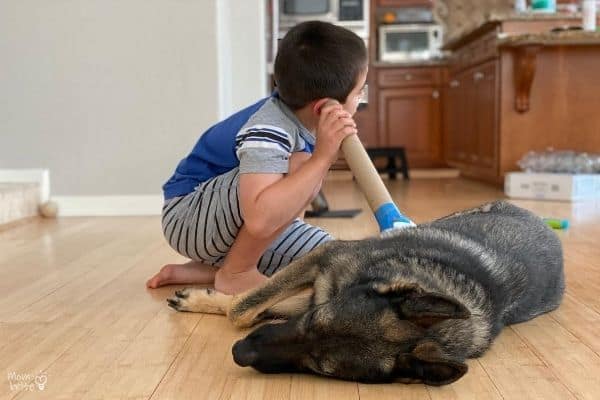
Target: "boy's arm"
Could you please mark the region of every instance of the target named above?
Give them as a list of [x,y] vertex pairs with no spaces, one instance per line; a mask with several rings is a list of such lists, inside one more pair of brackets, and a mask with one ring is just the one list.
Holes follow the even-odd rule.
[[297,217],[311,200],[330,166],[325,160],[311,158],[299,167],[297,171],[284,177],[284,174],[240,174],[240,203],[245,225],[249,232],[258,237],[268,237]]
[[240,202],[245,225],[249,232],[258,237],[267,237],[283,227],[300,214],[318,191],[331,163],[335,161],[342,140],[349,135],[356,133],[355,125],[349,114],[345,113],[338,104],[323,108],[317,132],[317,143],[312,157],[304,162],[294,171],[285,176],[281,174],[240,174]]

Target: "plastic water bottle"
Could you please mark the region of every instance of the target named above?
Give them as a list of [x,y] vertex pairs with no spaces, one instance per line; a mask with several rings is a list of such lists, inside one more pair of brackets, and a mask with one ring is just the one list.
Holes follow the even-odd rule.
[[583,0],[582,10],[583,12],[583,29],[587,31],[596,31],[596,25],[597,5],[596,0]]

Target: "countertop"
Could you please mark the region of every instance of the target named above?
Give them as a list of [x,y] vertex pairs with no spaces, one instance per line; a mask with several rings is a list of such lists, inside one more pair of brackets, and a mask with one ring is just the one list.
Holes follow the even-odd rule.
[[574,45],[578,46],[593,45],[600,45],[600,32],[572,31],[564,31],[560,32],[553,32],[530,34],[499,34],[497,44],[501,47],[514,47],[530,45],[555,46],[563,46]]
[[470,37],[478,35],[479,33],[493,28],[493,26],[506,21],[524,21],[545,20],[568,21],[570,20],[580,22],[582,17],[581,13],[553,13],[531,12],[520,13],[512,12],[505,13],[491,12],[485,16],[482,22],[462,31],[454,33],[451,37],[448,37],[442,48],[446,50],[457,48]]
[[522,12],[524,13],[511,12],[507,13],[491,12],[487,17],[487,21],[493,22],[514,21],[541,20],[552,20],[575,19],[582,19],[582,13],[559,13],[537,12]]
[[437,59],[425,60],[420,60],[401,62],[386,62],[376,61],[370,64],[374,67],[379,68],[384,68],[423,67],[430,67],[443,66],[448,64],[448,58],[435,58]]

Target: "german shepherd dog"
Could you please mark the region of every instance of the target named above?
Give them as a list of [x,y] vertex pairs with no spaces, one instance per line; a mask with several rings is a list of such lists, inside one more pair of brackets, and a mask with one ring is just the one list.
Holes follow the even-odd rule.
[[504,326],[525,321],[558,308],[565,288],[561,244],[557,236],[535,214],[505,202],[495,202],[414,227],[399,230],[390,236],[353,241],[334,241],[326,243],[274,275],[264,285],[237,296],[228,296],[210,289],[183,288],[167,301],[172,308],[183,311],[226,314],[236,327],[248,327],[265,320],[282,319],[286,322],[263,324],[233,346],[234,361],[241,366],[250,366],[263,373],[306,372],[361,382],[398,382],[443,385],[457,380],[467,372],[466,358],[478,357],[486,351]]

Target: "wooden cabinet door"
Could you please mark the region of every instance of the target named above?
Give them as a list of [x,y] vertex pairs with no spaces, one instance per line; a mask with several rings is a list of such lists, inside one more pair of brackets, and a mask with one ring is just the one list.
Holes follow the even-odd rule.
[[492,61],[479,67],[475,70],[473,79],[476,88],[475,93],[475,132],[478,139],[477,148],[477,164],[486,169],[493,169],[497,167],[498,154],[497,137],[498,116],[497,109],[497,70],[496,61]]
[[451,77],[447,91],[447,96],[445,104],[446,133],[445,137],[446,143],[446,148],[445,153],[448,161],[464,164],[472,164],[478,162],[478,138],[476,134],[476,88],[474,83],[472,70],[468,70]]
[[370,70],[367,77],[368,93],[368,103],[361,105],[353,117],[357,125],[358,135],[365,147],[380,147],[380,142],[377,130],[377,92],[376,71]]
[[477,115],[477,102],[476,95],[477,89],[475,83],[474,76],[475,70],[469,69],[458,76],[463,83],[463,88],[462,92],[464,96],[462,100],[463,118],[461,122],[461,132],[460,137],[462,150],[465,154],[465,160],[467,163],[474,164],[478,163],[479,159],[478,143],[479,139],[477,133],[476,121]]
[[423,87],[421,88],[405,88],[383,89],[379,90],[379,127],[380,139],[384,146],[393,147],[400,146],[405,147],[410,167],[430,167],[443,165],[441,154],[441,98],[439,89],[432,87]]
[[450,164],[461,168],[465,168],[469,175],[489,178],[497,176],[498,164],[498,147],[497,140],[498,118],[498,82],[496,61],[492,61],[481,66],[471,68],[461,73],[451,76],[449,84],[446,90],[446,96],[444,112],[445,125],[445,157]]
[[445,90],[444,103],[444,150],[445,158],[448,163],[459,162],[467,162],[467,154],[464,145],[464,134],[463,127],[466,116],[465,109],[465,83],[462,77],[453,75]]

